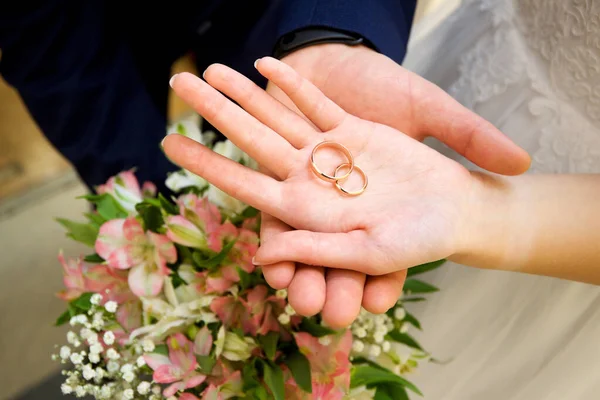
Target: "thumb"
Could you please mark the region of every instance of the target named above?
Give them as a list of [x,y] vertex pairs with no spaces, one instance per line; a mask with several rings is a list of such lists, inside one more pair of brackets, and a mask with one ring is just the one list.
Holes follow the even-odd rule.
[[434,137],[463,156],[471,162],[488,171],[504,175],[518,175],[526,172],[529,168],[531,160],[527,152],[516,144],[499,130],[491,123],[465,107],[437,86],[418,76],[414,78],[413,89],[411,95],[414,102],[419,121],[418,125],[422,135]]
[[[388,272],[385,263],[377,261],[380,252],[369,245],[370,240],[364,231],[355,231],[348,233],[323,233],[308,231],[297,230],[280,233],[270,237],[257,251],[253,261],[257,265],[268,265],[278,263],[282,261],[292,261],[309,265],[315,265],[339,269],[344,269],[356,271],[371,275],[380,275]],[[382,261],[386,259],[381,257]]]

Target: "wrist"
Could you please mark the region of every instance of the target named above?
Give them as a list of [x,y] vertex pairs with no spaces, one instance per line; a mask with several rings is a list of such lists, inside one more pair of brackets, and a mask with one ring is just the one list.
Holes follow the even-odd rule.
[[471,172],[472,183],[466,202],[466,210],[456,250],[448,259],[454,262],[469,266],[492,269],[509,269],[512,261],[511,253],[514,248],[514,230],[510,229],[513,224],[511,219],[515,217],[514,206],[514,189],[510,180],[505,178],[493,176],[489,174],[477,172]]
[[281,61],[289,65],[304,77],[320,88],[324,85],[332,70],[346,62],[350,58],[369,52],[373,52],[374,50],[364,45],[349,46],[345,44],[335,43],[328,43],[326,44],[317,44],[299,49],[283,57]]

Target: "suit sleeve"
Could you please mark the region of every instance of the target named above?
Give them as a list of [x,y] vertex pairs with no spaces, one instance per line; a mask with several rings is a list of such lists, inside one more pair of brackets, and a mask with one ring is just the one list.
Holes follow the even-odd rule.
[[286,0],[283,5],[281,18],[278,28],[279,37],[299,29],[310,27],[326,27],[359,34],[370,42],[376,50],[400,64],[404,59],[416,6],[416,0]]
[[174,168],[160,150],[159,143],[165,132],[166,116],[147,91],[123,36],[117,30],[105,2],[97,0],[76,1],[68,0],[51,0],[37,1],[21,0],[0,7],[0,47],[1,51],[0,72],[5,80],[18,91],[29,112],[47,138],[75,167],[83,181],[90,187],[102,183],[109,177],[125,169],[137,167],[139,179],[164,180],[165,171]]

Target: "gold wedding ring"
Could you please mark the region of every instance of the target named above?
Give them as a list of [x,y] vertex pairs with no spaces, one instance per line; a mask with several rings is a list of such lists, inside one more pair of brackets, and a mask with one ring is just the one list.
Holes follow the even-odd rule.
[[[363,186],[359,190],[353,191],[349,191],[341,186],[340,181],[344,181],[349,178],[339,179],[335,182],[336,188],[340,191],[347,195],[352,196],[357,196],[361,194],[366,190],[368,183],[368,178],[362,169],[355,164],[354,169],[362,176],[363,180]],[[335,171],[336,176],[340,169],[351,166],[347,162],[338,166]]]
[[[357,196],[361,194],[366,190],[368,183],[368,178],[364,171],[361,168],[354,164],[354,158],[351,152],[344,146],[336,142],[328,141],[323,141],[315,146],[311,154],[310,161],[312,170],[320,179],[334,183],[335,186],[340,192],[349,196]],[[338,166],[335,170],[333,176],[327,174],[318,168],[315,161],[315,156],[319,148],[323,147],[331,147],[337,149],[345,155],[348,161]],[[355,169],[362,177],[363,181],[363,185],[361,189],[354,191],[349,191],[340,184],[345,182],[350,176]],[[348,169],[347,173],[338,176],[338,174],[343,167]]]
[[[335,182],[348,178],[352,172],[354,168],[354,158],[350,151],[344,146],[338,143],[330,141],[323,141],[315,146],[311,154],[311,158],[310,159],[313,172],[320,178],[326,181]],[[331,147],[336,149],[343,153],[347,157],[348,162],[342,165],[349,165],[350,167],[347,173],[341,176],[331,176],[320,170],[316,164],[315,157],[318,149],[324,147]]]

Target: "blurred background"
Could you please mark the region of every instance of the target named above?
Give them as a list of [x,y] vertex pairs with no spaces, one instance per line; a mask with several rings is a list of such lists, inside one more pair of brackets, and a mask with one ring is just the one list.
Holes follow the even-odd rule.
[[[47,141],[30,118],[17,93],[0,79],[0,333],[0,400],[9,399],[58,398],[60,393],[48,393],[58,389],[54,384],[60,365],[49,359],[55,345],[64,343],[66,329],[53,327],[54,320],[64,311],[64,303],[55,297],[55,293],[62,289],[62,271],[57,259],[58,252],[62,249],[66,255],[76,256],[87,250],[83,246],[66,238],[63,228],[53,219],[57,217],[78,220],[87,209],[87,202],[75,198],[86,193],[86,189],[78,179],[68,163]],[[448,2],[458,4],[460,0],[419,0],[416,22],[424,18],[442,19],[454,7],[448,7]],[[172,95],[169,106],[169,117],[174,120],[190,112],[187,106]],[[195,71],[191,59],[183,58],[175,66],[173,72]],[[438,12],[443,4],[444,13]]]

